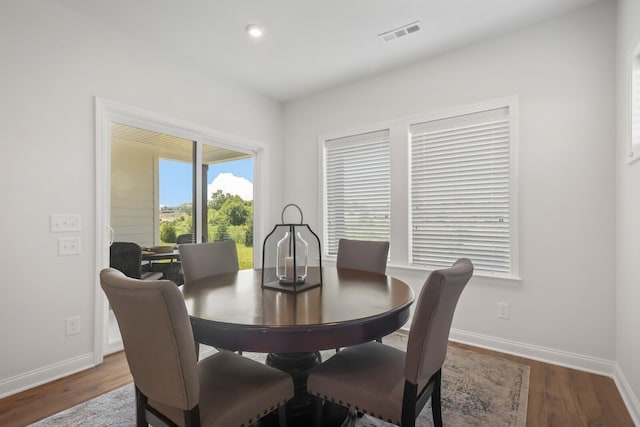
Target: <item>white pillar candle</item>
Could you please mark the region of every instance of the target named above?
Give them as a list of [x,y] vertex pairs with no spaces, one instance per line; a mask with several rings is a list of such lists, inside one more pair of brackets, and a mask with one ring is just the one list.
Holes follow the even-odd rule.
[[292,282],[294,281],[294,277],[295,271],[294,273],[293,257],[285,257],[285,277],[286,281]]

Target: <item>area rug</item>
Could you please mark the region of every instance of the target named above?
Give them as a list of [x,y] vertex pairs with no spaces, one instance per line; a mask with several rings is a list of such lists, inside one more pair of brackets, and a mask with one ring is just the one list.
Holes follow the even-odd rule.
[[[445,426],[459,426],[526,427],[528,389],[529,385],[529,366],[451,346],[449,346],[447,357],[443,370],[442,379],[443,383],[442,402],[443,422]],[[32,425],[36,427],[66,427],[85,426],[116,427],[135,426],[135,402],[133,385],[129,384],[45,419]],[[405,350],[407,338],[405,334],[396,333],[382,339],[385,344],[392,345]],[[357,420],[356,427],[385,427],[391,425],[365,415]],[[425,427],[433,425],[430,402],[419,415],[416,425]],[[244,356],[263,361],[265,354],[244,353]],[[332,356],[333,351],[322,352],[323,360]]]

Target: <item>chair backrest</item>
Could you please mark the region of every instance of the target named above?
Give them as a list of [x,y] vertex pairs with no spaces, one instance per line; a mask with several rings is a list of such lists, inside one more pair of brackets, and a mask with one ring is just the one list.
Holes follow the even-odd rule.
[[389,242],[383,241],[367,241],[361,240],[339,239],[336,267],[340,268],[346,268],[367,271],[385,275],[389,246]]
[[141,267],[142,262],[141,257],[141,248],[138,244],[130,242],[113,242],[110,247],[110,267],[117,269],[129,277],[140,279],[142,274]]
[[100,283],[109,301],[118,323],[128,364],[135,384],[148,398],[170,406],[184,410],[192,409],[199,401],[199,383],[197,369],[197,359],[191,325],[182,295],[174,283],[167,280],[142,281],[127,277],[117,270],[109,268],[100,271]]
[[207,276],[238,271],[239,267],[236,243],[232,240],[221,240],[212,242],[196,244],[182,244],[178,246],[183,272],[185,284]]
[[473,268],[471,261],[462,257],[449,268],[433,271],[426,280],[417,301],[409,334],[406,354],[405,379],[414,384],[425,384],[434,373],[441,369],[446,357],[449,334],[455,309],[461,293],[472,276]]

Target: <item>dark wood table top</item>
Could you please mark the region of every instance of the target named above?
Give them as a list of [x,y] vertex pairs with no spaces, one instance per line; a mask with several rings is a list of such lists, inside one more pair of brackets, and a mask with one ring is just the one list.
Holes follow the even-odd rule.
[[[212,276],[181,286],[197,342],[231,350],[265,352],[305,352],[336,348],[370,341],[388,334],[400,328],[408,319],[414,294],[410,286],[399,280],[391,277],[362,271],[323,267],[323,286],[295,293],[285,292],[261,287],[261,270],[242,270],[238,272]],[[320,269],[310,267],[309,276],[318,275]]]

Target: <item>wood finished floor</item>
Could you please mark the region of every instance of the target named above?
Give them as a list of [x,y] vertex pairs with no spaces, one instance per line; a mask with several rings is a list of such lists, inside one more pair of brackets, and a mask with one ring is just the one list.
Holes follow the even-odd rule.
[[[456,343],[452,345],[503,358],[530,366],[530,382],[528,404],[527,427],[547,426],[589,426],[634,427],[633,422],[612,379],[607,377],[570,369]],[[27,425],[131,382],[131,378],[123,351],[106,357],[102,365],[8,397],[0,400],[0,426],[10,427]]]

